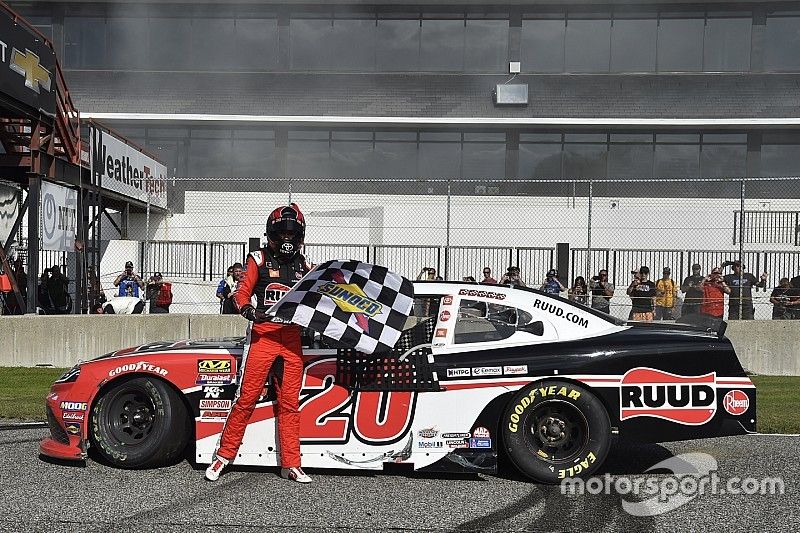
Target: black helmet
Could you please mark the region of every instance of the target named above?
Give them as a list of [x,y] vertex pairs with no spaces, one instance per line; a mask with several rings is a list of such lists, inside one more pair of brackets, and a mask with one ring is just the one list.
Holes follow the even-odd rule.
[[270,246],[276,254],[287,259],[292,257],[299,252],[300,246],[304,241],[305,231],[305,222],[304,217],[298,206],[293,203],[291,205],[279,207],[272,211],[269,216],[266,225],[266,234]]

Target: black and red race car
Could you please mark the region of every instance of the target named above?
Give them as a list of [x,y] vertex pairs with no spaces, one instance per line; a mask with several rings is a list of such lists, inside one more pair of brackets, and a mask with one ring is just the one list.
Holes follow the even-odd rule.
[[[519,471],[537,481],[553,483],[568,477],[589,475],[601,467],[615,434],[624,439],[654,442],[743,434],[756,430],[756,391],[723,333],[674,324],[624,322],[582,305],[530,289],[445,282],[415,282],[414,316],[391,353],[369,356],[342,349],[311,347],[304,350],[305,367],[301,395],[301,448],[304,468],[382,469],[387,463],[402,464],[417,470],[495,472],[498,454],[505,454]],[[155,343],[111,353],[74,366],[53,384],[46,401],[51,436],[41,441],[40,453],[54,458],[84,460],[90,448],[111,464],[126,468],[153,467],[180,459],[191,443],[197,463],[209,463],[235,395],[243,338]],[[273,387],[268,379],[234,464],[268,466],[279,465]]]

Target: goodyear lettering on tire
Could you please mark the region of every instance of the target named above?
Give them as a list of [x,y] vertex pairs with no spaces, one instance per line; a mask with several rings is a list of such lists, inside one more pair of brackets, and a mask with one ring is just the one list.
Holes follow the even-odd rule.
[[534,401],[537,397],[541,398],[545,398],[561,396],[573,400],[577,400],[582,394],[578,391],[566,386],[556,387],[558,386],[550,386],[548,387],[542,387],[534,388],[514,406],[513,410],[509,418],[508,427],[509,431],[516,433],[519,429],[520,417],[525,411]]

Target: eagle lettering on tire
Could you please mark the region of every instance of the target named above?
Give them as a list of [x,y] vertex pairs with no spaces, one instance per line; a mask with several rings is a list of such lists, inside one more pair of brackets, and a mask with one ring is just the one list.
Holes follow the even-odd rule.
[[501,427],[507,455],[520,472],[537,481],[545,483],[556,483],[565,478],[589,475],[597,470],[606,458],[609,449],[611,429],[607,411],[599,399],[584,387],[566,381],[549,380],[530,384],[519,391],[504,409]]

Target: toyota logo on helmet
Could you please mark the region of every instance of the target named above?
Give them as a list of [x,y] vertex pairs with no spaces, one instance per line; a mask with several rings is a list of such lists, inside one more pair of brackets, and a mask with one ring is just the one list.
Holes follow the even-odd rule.
[[298,206],[293,203],[291,205],[278,207],[270,213],[266,225],[266,235],[268,239],[269,245],[274,252],[280,256],[286,258],[290,258],[299,252],[301,246],[304,240],[305,232],[305,222],[304,217]]

